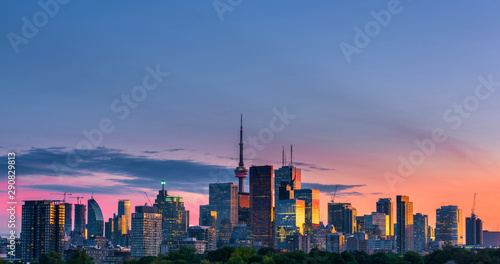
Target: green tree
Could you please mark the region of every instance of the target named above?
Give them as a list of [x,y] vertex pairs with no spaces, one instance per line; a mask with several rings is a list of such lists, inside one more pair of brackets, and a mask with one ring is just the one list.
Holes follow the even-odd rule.
[[265,247],[264,247],[260,249],[259,249],[257,253],[258,254],[264,256],[270,254],[274,254],[274,249]]
[[71,256],[66,263],[67,264],[94,264],[93,259],[83,250],[78,249],[76,253]]
[[196,253],[196,249],[191,247],[182,247],[178,249],[180,250],[175,251],[171,251],[167,257],[166,258],[167,260],[171,260],[175,263],[183,263],[184,260],[187,263],[193,264],[196,263],[200,263],[201,259],[201,257]]
[[43,254],[39,259],[39,264],[61,264],[62,262],[62,257],[59,253],[55,252],[48,252],[50,253]]
[[422,256],[416,252],[414,251],[409,251],[405,253],[403,259],[408,262],[412,264],[424,264],[424,261]]
[[231,254],[237,249],[233,247],[225,246],[225,247],[218,249],[214,251],[209,251],[206,256],[206,259],[213,263],[219,262],[224,263],[228,261],[231,256]]

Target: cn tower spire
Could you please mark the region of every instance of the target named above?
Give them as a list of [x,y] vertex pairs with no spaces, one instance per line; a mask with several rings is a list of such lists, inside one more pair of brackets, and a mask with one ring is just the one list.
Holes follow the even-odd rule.
[[241,113],[240,124],[240,135],[239,152],[239,167],[244,167],[243,156],[243,132],[242,119],[242,115]]
[[240,122],[240,132],[239,153],[239,162],[238,166],[235,171],[235,177],[239,179],[239,192],[244,192],[244,180],[247,176],[247,172],[248,172],[244,165],[243,156],[243,132],[242,119],[242,115],[241,113]]

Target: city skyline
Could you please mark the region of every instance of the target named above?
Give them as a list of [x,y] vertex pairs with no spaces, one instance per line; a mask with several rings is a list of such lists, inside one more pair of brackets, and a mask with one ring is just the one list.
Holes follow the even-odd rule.
[[[119,199],[129,199],[131,208],[149,203],[144,191],[153,201],[164,179],[169,195],[181,197],[194,225],[199,217],[199,206],[209,204],[209,184],[219,181],[237,183],[234,169],[238,166],[241,112],[244,128],[245,167],[271,165],[276,169],[281,164],[283,145],[290,159],[289,145],[293,145],[293,162],[301,171],[302,188],[320,190],[320,221],[327,222],[327,208],[332,196],[340,203],[351,203],[360,216],[376,212],[375,204],[379,198],[391,198],[395,204],[397,195],[408,195],[414,204],[413,212],[428,215],[429,225],[436,226],[436,208],[456,204],[466,218],[473,206],[473,195],[477,193],[476,210],[484,230],[498,231],[500,216],[497,203],[500,168],[500,126],[495,122],[500,111],[500,70],[498,66],[500,39],[495,35],[500,19],[496,13],[500,3],[470,3],[446,1],[431,5],[416,1],[400,1],[400,12],[392,13],[390,23],[380,27],[380,33],[370,37],[367,45],[346,59],[341,43],[354,44],[359,29],[363,30],[388,8],[388,2],[335,2],[320,0],[315,2],[261,3],[247,1],[225,13],[223,21],[210,2],[198,5],[157,1],[142,4],[90,2],[61,4],[55,15],[16,51],[7,37],[11,32],[22,36],[25,19],[45,10],[37,3],[10,2],[1,15],[3,41],[0,41],[2,98],[7,98],[0,108],[5,114],[1,127],[0,159],[7,160],[7,153],[14,150],[17,158],[16,201],[45,199],[62,200],[63,196],[49,194],[53,192],[74,193],[66,202],[77,203],[74,196],[80,196],[85,206],[92,194],[101,207],[104,221],[114,217]],[[9,212],[1,211],[0,222],[5,222]],[[7,183],[2,181],[0,193],[6,194]],[[245,179],[245,191],[249,191],[249,179]],[[10,230],[1,225],[0,235]],[[73,151],[90,147],[91,152]],[[149,89],[137,90],[145,82]]]
[[[276,173],[284,169],[287,169],[290,163],[288,165],[287,162],[292,162],[291,159],[292,159],[290,151],[289,153],[286,152],[284,147],[283,145],[282,152],[282,157],[281,164],[283,167],[276,170]],[[333,185],[327,186],[328,192],[327,190],[327,195],[338,195],[342,197],[342,193],[338,193],[334,191],[331,187],[335,186],[335,189],[338,189],[338,187],[342,188],[343,187],[342,183],[337,185]],[[238,182],[234,182],[234,178],[231,178],[231,175],[225,175],[223,174],[228,181],[226,182],[220,182],[221,183],[230,183],[234,185],[235,190],[240,187],[238,187]],[[373,212],[377,212],[378,201],[372,205],[373,209],[370,210],[372,211],[361,212],[357,215],[368,215]],[[305,187],[312,186],[316,186],[316,187],[320,186],[319,188],[323,189],[325,188],[323,184],[317,183],[310,183],[309,186],[306,182]],[[217,182],[210,183],[210,185],[219,183],[220,179],[221,179],[220,169],[221,168],[217,169],[217,177],[215,178]],[[186,210],[192,212],[192,216],[196,216],[195,217],[190,219],[198,219],[199,217],[198,210],[194,210],[191,208],[190,210]],[[113,216],[117,213],[116,208],[116,203],[114,209],[108,209],[105,215],[109,214]],[[124,198],[127,196],[119,196],[122,198],[117,198],[117,203],[121,203],[125,200],[129,201],[129,198]],[[146,194],[147,195],[140,198],[136,198],[137,200],[144,199],[145,203],[149,202],[149,196]],[[377,200],[382,199],[388,198],[392,199],[397,197],[388,197],[376,196],[376,194],[372,194],[375,196]],[[323,215],[327,215],[328,207],[327,205],[323,210],[319,210],[322,214]],[[297,168],[299,177],[299,185],[300,183],[301,175],[300,171],[301,167],[296,167],[294,165],[294,170]],[[435,222],[436,218],[434,216],[434,219],[429,219],[429,225],[435,225],[436,221]],[[235,168],[233,167],[234,168],[228,167],[230,168],[224,168],[225,173],[231,173],[231,169]],[[414,211],[415,215],[417,213],[421,213],[429,215],[432,215],[432,213],[416,211]],[[325,224],[328,223],[328,216],[324,218],[326,219],[321,218],[321,221],[325,223]],[[163,189],[166,183],[166,182],[162,179],[161,183],[161,185]],[[137,204],[131,205],[134,206],[139,206],[145,204],[140,202]],[[61,195],[64,193],[50,193],[50,195]],[[351,197],[347,195],[349,194],[344,194],[348,201]],[[273,196],[277,195],[276,191],[278,190],[276,189],[277,190],[273,190]],[[91,193],[91,198],[88,200],[93,200],[93,198],[94,192]],[[194,226],[196,222],[195,222],[191,220],[190,224]],[[66,195],[66,191],[67,189],[71,189],[71,187],[63,189],[65,191],[64,195]],[[325,195],[326,194],[320,191],[320,194],[324,197]],[[466,221],[465,220],[466,215],[464,215],[462,220],[462,221]],[[105,200],[103,204],[106,204],[110,202]],[[463,228],[463,234],[465,237],[465,228]],[[145,188],[143,188],[139,186],[136,186],[141,190]],[[340,204],[343,202],[338,202],[338,198],[336,204]],[[490,231],[498,231],[495,229],[490,229]],[[298,162],[294,163],[297,164],[302,164],[304,163]],[[59,199],[46,199],[49,200],[55,200],[57,201]],[[276,175],[273,171],[273,179]],[[246,183],[246,189],[248,189],[248,183]],[[81,195],[81,193],[77,193],[74,195]],[[152,194],[154,194],[154,190],[151,190]],[[332,201],[326,201],[326,203],[330,203]],[[397,208],[394,208],[393,214],[395,214],[395,209]],[[38,200],[36,199],[26,199],[29,200]],[[274,197],[273,199],[274,203],[276,201]],[[325,202],[320,199],[321,203]],[[197,206],[204,205],[202,204],[198,204]],[[286,155],[290,155],[290,157],[286,157]],[[63,190],[61,189],[53,189],[56,190]],[[103,217],[103,219],[108,219],[105,217]],[[182,197],[181,195],[177,195],[177,196]],[[398,221],[394,221],[395,224]],[[489,229],[485,228],[483,229],[487,230]],[[233,159],[231,160],[237,160],[235,159],[237,158]],[[474,200],[475,198],[475,193],[474,195]],[[254,165],[249,165],[252,166],[256,166]],[[346,187],[349,188],[353,188],[351,187]],[[444,205],[439,205],[442,206],[446,206]],[[446,205],[450,205],[452,204],[448,204]],[[75,204],[76,206],[76,203],[72,203]],[[288,161],[285,160],[288,159]],[[241,130],[240,133],[241,135]],[[62,201],[64,200],[59,200]]]

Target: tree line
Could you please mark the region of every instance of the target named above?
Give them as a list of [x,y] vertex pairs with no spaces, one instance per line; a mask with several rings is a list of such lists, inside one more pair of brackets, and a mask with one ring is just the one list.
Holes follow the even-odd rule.
[[[164,255],[144,257],[127,261],[123,261],[123,264],[317,264],[436,264],[450,263],[463,264],[500,264],[500,249],[484,249],[475,251],[452,247],[446,247],[441,250],[437,250],[427,255],[422,256],[415,252],[410,251],[401,256],[391,252],[387,253],[383,252],[368,254],[363,251],[358,251],[335,253],[314,249],[307,254],[302,251],[298,251],[276,254],[273,249],[263,248],[257,251],[253,248],[245,247],[236,248],[227,246],[214,251],[209,251],[202,255],[196,254],[195,248],[184,247],[176,251],[170,252],[169,256]],[[31,263],[45,264],[93,264],[92,259],[82,250],[78,250],[68,261],[64,262],[60,254],[53,252],[43,255],[37,260],[32,261]],[[0,260],[0,264],[9,263],[4,260]]]

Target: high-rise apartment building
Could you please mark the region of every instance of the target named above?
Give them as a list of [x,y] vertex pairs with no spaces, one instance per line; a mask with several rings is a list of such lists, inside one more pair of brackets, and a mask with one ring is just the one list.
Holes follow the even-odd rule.
[[413,219],[413,202],[410,203],[409,196],[399,195],[397,197],[397,226],[395,235],[397,236],[397,249],[398,253],[402,255],[408,251],[414,251],[414,242]]
[[86,210],[86,206],[83,204],[75,204],[75,208],[74,227],[74,232],[79,233],[85,233],[86,217],[85,219]]
[[132,215],[131,242],[131,255],[135,258],[140,258],[146,256],[157,256],[160,252],[160,246],[162,242],[162,215],[158,213],[157,208],[152,206],[136,206],[135,211]]
[[435,233],[437,241],[442,241],[445,246],[454,246],[463,244],[463,229],[462,210],[457,207],[459,206],[448,205],[450,206],[443,206],[436,210],[436,228]]
[[274,247],[273,236],[274,235],[273,228],[273,167],[268,165],[264,166],[252,166],[250,169],[250,223],[254,237],[254,241],[260,241],[263,245],[267,245],[269,247]]
[[57,252],[62,255],[64,248],[65,224],[65,205],[59,201],[41,200],[36,201],[25,201],[22,207],[21,245],[21,258],[27,262],[39,257],[43,254],[51,252]]
[[65,207],[65,234],[68,236],[70,236],[72,231],[72,208],[73,208],[71,203],[63,203]]
[[428,247],[429,239],[428,241],[429,237],[428,231],[429,233],[428,217],[427,215],[423,215],[420,213],[416,213],[413,218],[414,226],[414,251],[421,252],[427,251]]

